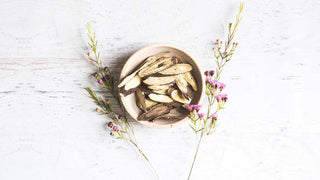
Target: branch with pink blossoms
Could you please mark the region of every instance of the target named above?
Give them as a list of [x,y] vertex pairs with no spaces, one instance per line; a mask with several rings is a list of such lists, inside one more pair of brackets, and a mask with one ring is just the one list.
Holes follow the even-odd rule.
[[216,70],[206,71],[205,74],[206,78],[205,82],[206,86],[206,94],[208,102],[207,113],[201,113],[200,111],[202,107],[201,105],[187,105],[186,107],[190,112],[189,117],[191,121],[190,126],[197,136],[200,133],[196,150],[191,167],[188,177],[190,179],[195,162],[199,149],[203,137],[212,134],[215,130],[217,123],[218,116],[218,112],[223,109],[228,99],[227,94],[223,93],[226,86],[225,84],[219,81],[224,67],[231,59],[239,43],[233,42],[235,33],[242,18],[241,15],[244,5],[244,3],[240,3],[239,11],[234,24],[229,22],[227,39],[224,43],[218,39],[217,39],[216,43],[217,47],[213,48],[216,66]]
[[147,162],[151,168],[156,178],[156,179],[160,179],[155,169],[147,157],[138,145],[137,141],[135,137],[134,130],[132,124],[128,120],[126,116],[126,112],[120,100],[120,96],[116,89],[117,89],[111,72],[108,67],[103,67],[102,63],[100,59],[100,53],[97,49],[98,43],[95,32],[92,32],[90,23],[87,26],[89,42],[88,44],[91,48],[92,56],[89,52],[87,53],[89,60],[93,62],[96,68],[96,71],[93,76],[103,89],[111,93],[116,101],[121,110],[121,114],[118,114],[112,109],[110,101],[99,96],[89,87],[85,88],[90,96],[99,107],[100,108],[96,108],[96,112],[102,115],[106,115],[110,121],[106,123],[106,125],[110,131],[110,135],[118,139],[122,139],[128,142],[136,148],[139,153]]

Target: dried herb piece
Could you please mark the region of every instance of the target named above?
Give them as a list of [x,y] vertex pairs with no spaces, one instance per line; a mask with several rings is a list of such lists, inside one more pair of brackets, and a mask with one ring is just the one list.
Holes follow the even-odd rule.
[[186,80],[184,79],[182,75],[178,75],[176,79],[176,83],[178,87],[183,94],[183,95],[187,96],[188,92],[188,84]]
[[159,116],[170,112],[169,106],[168,108],[167,106],[160,104],[153,106],[149,111],[148,111],[144,113],[137,117],[139,118],[136,118],[140,121],[150,121]]
[[144,93],[138,88],[136,91],[136,95],[138,102],[141,106],[143,111],[146,112],[147,110],[146,106]]
[[160,94],[158,94],[152,93],[147,96],[152,100],[157,102],[168,103],[173,102],[173,101],[169,96]]
[[180,120],[186,117],[187,117],[188,113],[188,111],[187,111],[182,108],[173,108],[173,110],[172,108],[168,114],[166,114],[162,115],[152,120],[154,121],[161,120],[176,121]]
[[135,75],[125,86],[124,90],[126,91],[130,91],[128,90],[133,89],[137,87],[141,84],[141,78],[137,75]]
[[197,84],[194,78],[191,73],[192,72],[187,72],[183,74],[184,79],[190,84],[194,91],[197,91]]
[[165,90],[170,88],[172,85],[173,84],[166,84],[164,85],[152,85],[148,86],[149,89],[154,90],[161,90],[165,89]]
[[181,107],[184,105],[182,103],[175,101],[168,103],[162,103],[165,105],[169,107],[170,108],[176,108]]
[[175,90],[171,92],[171,98],[174,100],[184,104],[187,104],[191,102],[191,99],[187,99],[186,97],[181,94],[180,94],[178,90]]
[[153,63],[141,69],[138,74],[139,74],[140,77],[144,77],[161,71],[169,67],[174,63],[172,58],[170,57],[162,57],[158,59]]
[[158,104],[158,103],[149,99],[145,99],[145,102],[147,110],[148,110],[152,107]]
[[137,73],[138,72],[135,72],[131,74],[124,78],[118,86],[118,88],[120,88],[124,86],[133,78],[134,78]]
[[151,76],[146,79],[142,82],[148,85],[162,85],[169,84],[174,82],[176,78],[176,76],[171,76],[157,77]]
[[169,75],[182,74],[188,72],[192,70],[192,66],[189,64],[182,63],[180,64],[176,64],[164,70],[159,72],[161,74],[165,75]]
[[153,93],[160,94],[167,94],[167,89],[161,89],[157,90],[152,90]]

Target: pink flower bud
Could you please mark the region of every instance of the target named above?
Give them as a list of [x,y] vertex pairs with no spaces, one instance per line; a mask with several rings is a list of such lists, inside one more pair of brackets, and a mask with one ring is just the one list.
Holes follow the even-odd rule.
[[204,75],[205,73],[205,76],[208,76],[209,75],[209,71],[205,71]]
[[213,76],[215,73],[215,71],[213,70],[210,71],[210,76]]
[[113,123],[111,122],[109,122],[108,125],[108,127],[112,128],[113,127]]
[[102,84],[103,83],[102,79],[99,79],[98,82],[100,84]]
[[116,135],[112,132],[110,132],[110,135],[112,136]]
[[97,108],[94,110],[97,112],[101,111]]
[[216,114],[215,112],[212,116],[212,119],[217,120],[218,116],[217,112]]
[[122,115],[118,115],[118,119],[121,119],[122,117]]
[[114,126],[113,129],[115,132],[117,130],[117,126]]

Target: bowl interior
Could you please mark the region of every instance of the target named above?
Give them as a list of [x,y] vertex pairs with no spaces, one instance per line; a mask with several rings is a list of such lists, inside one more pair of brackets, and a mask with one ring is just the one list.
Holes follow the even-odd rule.
[[[179,58],[184,62],[189,63],[194,68],[191,72],[195,79],[197,83],[198,87],[196,94],[193,98],[191,104],[198,104],[201,100],[204,87],[203,86],[203,76],[201,70],[197,64],[188,54],[181,50],[171,45],[151,45],[153,46],[148,46],[139,50],[132,55],[127,61],[123,67],[120,76],[120,80],[121,80],[128,75],[134,71],[138,65],[144,61],[147,57],[163,53],[167,53],[166,56],[175,56]],[[125,97],[121,97],[121,100],[125,108],[132,118],[136,120],[140,113],[141,115],[141,110],[137,107],[135,93],[133,93]],[[179,120],[172,121],[164,120],[158,120],[153,122],[145,121],[137,121],[140,123],[147,126],[155,128],[168,128],[183,122],[187,119],[188,112],[186,112],[184,118]]]

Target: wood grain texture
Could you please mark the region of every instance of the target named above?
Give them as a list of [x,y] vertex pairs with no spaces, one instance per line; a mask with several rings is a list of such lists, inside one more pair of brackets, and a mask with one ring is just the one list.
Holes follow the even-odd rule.
[[[94,113],[95,106],[83,88],[91,86],[97,89],[96,83],[90,76],[94,69],[86,59],[87,43],[85,24],[91,22],[97,32],[103,60],[115,73],[119,73],[124,62],[133,52],[144,46],[156,43],[171,43],[182,47],[199,60],[204,69],[214,69],[214,64],[211,49],[216,38],[226,36],[226,26],[235,16],[239,2],[234,0],[202,1],[168,1],[145,1],[103,0],[83,1],[79,0],[36,1],[2,0],[0,8],[0,169],[0,179],[153,179],[153,175],[143,160],[127,143],[113,139],[104,128],[105,118]],[[320,2],[316,0],[264,1],[248,0],[245,7],[244,18],[236,38],[240,45],[232,61],[224,72],[223,80],[227,85],[226,89],[230,98],[226,109],[219,116],[219,125],[215,134],[207,138],[202,145],[194,170],[193,179],[228,179],[265,180],[274,179],[289,180],[320,179],[320,128],[319,113],[320,100],[318,79],[320,79],[320,13]],[[195,148],[195,138],[187,123],[171,129],[153,129],[134,123],[138,141],[157,169],[162,179],[186,179]]]

